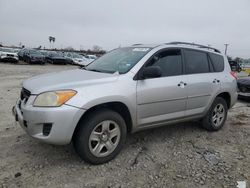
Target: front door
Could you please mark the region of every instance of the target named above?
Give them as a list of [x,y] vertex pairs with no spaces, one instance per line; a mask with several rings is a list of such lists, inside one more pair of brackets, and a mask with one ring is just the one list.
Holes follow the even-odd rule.
[[153,124],[161,123],[166,121],[179,118],[185,116],[186,103],[187,95],[185,89],[185,85],[183,79],[183,68],[181,50],[179,49],[170,49],[164,50],[156,54],[147,62],[145,66],[159,66],[162,72],[162,76],[159,78],[155,78],[139,80],[137,82],[137,114],[138,126],[149,126]]

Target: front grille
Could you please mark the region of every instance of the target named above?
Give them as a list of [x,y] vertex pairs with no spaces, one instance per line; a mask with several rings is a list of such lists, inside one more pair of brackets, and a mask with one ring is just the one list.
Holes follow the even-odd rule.
[[245,86],[238,86],[238,90],[241,92],[246,93],[250,93],[250,88],[249,88]]
[[52,123],[44,123],[43,126],[43,134],[44,136],[48,136],[50,133],[52,127]]
[[7,54],[8,57],[13,57],[15,56],[11,54]]
[[22,101],[25,100],[25,103],[27,101],[31,94],[31,92],[24,88],[22,88],[21,92],[20,97]]

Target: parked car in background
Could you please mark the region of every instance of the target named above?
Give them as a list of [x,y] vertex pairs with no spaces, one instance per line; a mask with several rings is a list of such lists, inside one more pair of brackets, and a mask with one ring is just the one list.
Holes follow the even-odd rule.
[[86,161],[93,164],[100,164],[112,160],[121,150],[125,142],[127,133],[165,125],[199,119],[203,127],[209,131],[217,131],[223,127],[227,118],[227,112],[237,101],[237,85],[235,73],[231,71],[227,58],[217,49],[193,43],[173,42],[173,43],[154,45],[136,45],[113,50],[99,58],[84,68],[36,76],[23,82],[20,97],[13,109],[13,114],[23,129],[34,138],[46,143],[63,145],[69,144],[72,140],[77,153]]
[[18,52],[21,50],[18,48],[13,48],[13,51],[18,54]]
[[238,95],[240,99],[245,99],[250,100],[250,77],[243,77],[245,78],[240,78],[237,80],[238,90]]
[[85,55],[86,58],[92,61],[93,61],[98,58],[97,57],[96,55]]
[[85,67],[86,66],[93,61],[89,59],[88,59],[85,57],[79,54],[75,53],[67,52],[69,53],[65,53],[66,57],[72,60],[72,64],[73,64]]
[[234,61],[230,60],[229,63],[232,71],[237,72],[241,72],[242,70],[241,66],[240,65],[237,61]]
[[30,64],[34,63],[39,64],[45,64],[45,57],[40,51],[32,49],[28,49],[24,51],[23,56],[23,60],[28,63]]
[[52,51],[40,50],[40,54],[41,52],[44,56],[46,64],[47,63],[49,63],[48,59],[49,59],[51,53],[55,53]]
[[250,76],[250,63],[245,63],[243,64],[242,65],[242,70]]
[[72,60],[68,58],[66,58],[62,52],[49,51],[47,57],[46,55],[46,60],[48,63],[55,64],[64,64],[64,65],[68,64],[72,64]]
[[49,52],[45,50],[39,50],[41,54],[43,54],[45,58],[48,56]]
[[19,59],[19,60],[24,61],[23,57],[25,52],[26,51],[29,49],[23,48],[21,49],[20,49],[18,53],[17,52]]
[[13,49],[9,48],[0,48],[0,61],[16,62],[18,62],[19,59],[17,54]]

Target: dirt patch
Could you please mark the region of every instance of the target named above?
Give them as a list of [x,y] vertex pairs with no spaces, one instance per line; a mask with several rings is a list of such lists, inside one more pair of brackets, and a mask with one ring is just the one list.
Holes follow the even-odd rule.
[[217,132],[208,132],[200,127],[199,122],[191,122],[168,126],[141,132],[128,136],[126,145],[116,159],[106,164],[95,166],[87,164],[80,159],[74,151],[72,145],[64,146],[54,146],[41,143],[31,138],[15,123],[14,118],[11,113],[11,108],[15,103],[21,88],[20,83],[26,78],[38,74],[76,68],[71,66],[33,65],[22,65],[0,64],[0,141],[0,187],[118,187],[217,187],[236,187],[236,181],[247,181],[249,187],[250,175],[250,128],[249,123],[250,111],[246,104],[242,102],[238,103],[228,114],[228,119],[224,128]]
[[236,113],[235,118],[236,118],[240,120],[244,120],[250,117],[246,114],[247,113],[241,112],[237,114]]

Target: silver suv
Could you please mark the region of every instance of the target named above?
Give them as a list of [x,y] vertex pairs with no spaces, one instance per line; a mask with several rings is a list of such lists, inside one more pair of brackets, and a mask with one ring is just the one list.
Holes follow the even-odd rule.
[[227,58],[216,49],[206,46],[191,43],[173,42],[159,45],[143,45],[139,44],[113,50],[84,68],[37,76],[24,81],[20,98],[12,109],[16,119],[27,133],[32,137],[47,143],[63,145],[68,144],[72,141],[77,152],[84,161],[94,164],[100,164],[111,160],[118,154],[124,145],[127,134],[153,127],[193,120],[201,120],[203,127],[210,131],[218,131],[224,124],[227,117],[227,111],[235,104],[237,97],[236,77],[231,71]]

